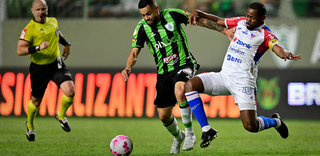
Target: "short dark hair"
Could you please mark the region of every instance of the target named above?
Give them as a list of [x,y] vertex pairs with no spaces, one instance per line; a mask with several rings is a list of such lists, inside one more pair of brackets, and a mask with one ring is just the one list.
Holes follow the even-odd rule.
[[139,9],[146,7],[148,5],[150,5],[150,7],[154,7],[157,3],[156,4],[155,0],[140,0],[138,6]]
[[265,5],[260,2],[252,2],[254,3],[250,4],[249,8],[252,9],[257,10],[257,13],[259,17],[262,17],[266,15],[266,9]]

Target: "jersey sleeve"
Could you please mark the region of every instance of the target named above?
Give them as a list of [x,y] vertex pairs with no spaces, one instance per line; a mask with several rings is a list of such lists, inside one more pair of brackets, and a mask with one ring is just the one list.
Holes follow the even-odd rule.
[[135,29],[133,34],[132,41],[132,48],[143,48],[144,46],[145,40],[146,42],[146,37],[143,24],[141,24],[139,23]]
[[272,49],[274,45],[278,44],[279,42],[277,38],[274,34],[267,30],[266,32],[265,30],[265,44],[266,44],[265,46],[269,48],[271,51],[272,53],[273,51],[273,49]]
[[32,30],[27,27],[25,27],[22,31],[20,36],[20,40],[24,40],[30,43],[31,43],[33,38],[32,35]]
[[226,28],[232,28],[237,27],[239,21],[243,20],[247,20],[246,19],[245,17],[235,17],[231,18],[226,18],[225,20],[225,24]]
[[177,24],[178,23],[184,23],[186,26],[189,22],[189,18],[188,18],[190,14],[189,12],[179,9],[170,9],[170,14]]

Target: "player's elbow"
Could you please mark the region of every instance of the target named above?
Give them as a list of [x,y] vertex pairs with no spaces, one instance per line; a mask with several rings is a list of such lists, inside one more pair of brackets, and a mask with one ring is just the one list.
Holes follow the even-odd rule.
[[17,47],[17,52],[18,56],[22,56],[23,54],[23,52],[18,48]]

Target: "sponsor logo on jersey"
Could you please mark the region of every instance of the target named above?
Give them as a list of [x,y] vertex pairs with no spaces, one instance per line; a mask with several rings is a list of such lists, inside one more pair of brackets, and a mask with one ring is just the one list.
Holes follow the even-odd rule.
[[[299,30],[298,26],[294,26],[290,27],[286,25],[281,25],[278,27],[274,26],[270,26],[270,28],[272,31],[272,33],[268,34],[268,38],[269,37],[272,39],[276,37],[272,35],[274,34],[276,35],[279,41],[280,45],[286,49],[293,54],[297,54],[298,45],[299,37]],[[286,69],[290,67],[293,62],[293,60],[290,60],[284,61],[275,54],[274,53],[271,55],[274,61],[280,69]]]
[[135,43],[136,41],[136,37],[133,37],[132,39],[132,43]]
[[161,48],[165,48],[167,46],[164,42],[160,41],[159,40],[157,44],[155,44],[155,47],[157,50]]
[[257,79],[257,85],[259,86],[257,89],[257,101],[260,107],[261,107],[266,110],[270,110],[277,106],[279,102],[281,93],[281,90],[278,84],[278,78],[274,77],[269,80],[265,78],[261,77]]
[[233,47],[234,46],[229,46],[229,51],[233,52],[234,53],[240,54],[241,55],[245,55],[245,52],[242,52],[242,51],[238,49]]
[[235,20],[241,19],[240,18],[242,17],[234,17],[232,18],[227,19],[230,21]]
[[233,56],[232,57],[229,53],[227,56],[227,60],[232,62],[241,63],[242,63],[242,60]]
[[242,31],[243,34],[248,35],[248,30],[247,29],[244,31]]
[[172,21],[170,22],[165,25],[165,27],[166,29],[172,32],[174,31],[174,25]]
[[21,34],[20,39],[25,39],[25,34],[26,36],[27,29],[24,29]]
[[254,89],[251,87],[242,87],[242,93],[244,93],[250,95],[252,94]]
[[244,42],[239,39],[237,39],[236,44],[246,47],[248,49],[250,49],[252,46],[251,45]]
[[177,54],[172,54],[174,55],[171,55],[167,57],[164,58],[163,61],[164,64],[169,63],[169,61],[170,61],[177,58]]

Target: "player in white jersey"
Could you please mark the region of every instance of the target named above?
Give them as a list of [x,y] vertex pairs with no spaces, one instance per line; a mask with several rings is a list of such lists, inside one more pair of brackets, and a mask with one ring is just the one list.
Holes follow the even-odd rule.
[[[237,17],[224,19],[214,15],[205,13],[198,10],[194,10],[189,17],[190,24],[197,25],[197,20],[209,20],[206,25],[218,25],[237,30],[229,46],[220,72],[211,72],[197,75],[197,76],[189,80],[185,85],[185,94],[189,104],[202,129],[202,142],[199,147],[207,147],[210,143],[217,135],[218,131],[212,128],[208,123],[206,115],[203,108],[203,103],[198,93],[205,93],[211,95],[233,95],[236,105],[238,105],[240,110],[240,115],[244,128],[250,132],[258,132],[273,127],[279,132],[282,138],[287,138],[289,134],[288,129],[280,117],[278,113],[273,114],[271,118],[260,116],[258,118],[256,111],[256,90],[257,66],[263,54],[269,49],[285,61],[288,59],[291,60],[296,60],[300,59],[300,55],[294,55],[279,45],[278,40],[265,24],[264,21],[266,17],[266,8],[261,2],[254,2],[247,9],[246,17]],[[210,28],[205,25],[199,25],[206,27]]]

